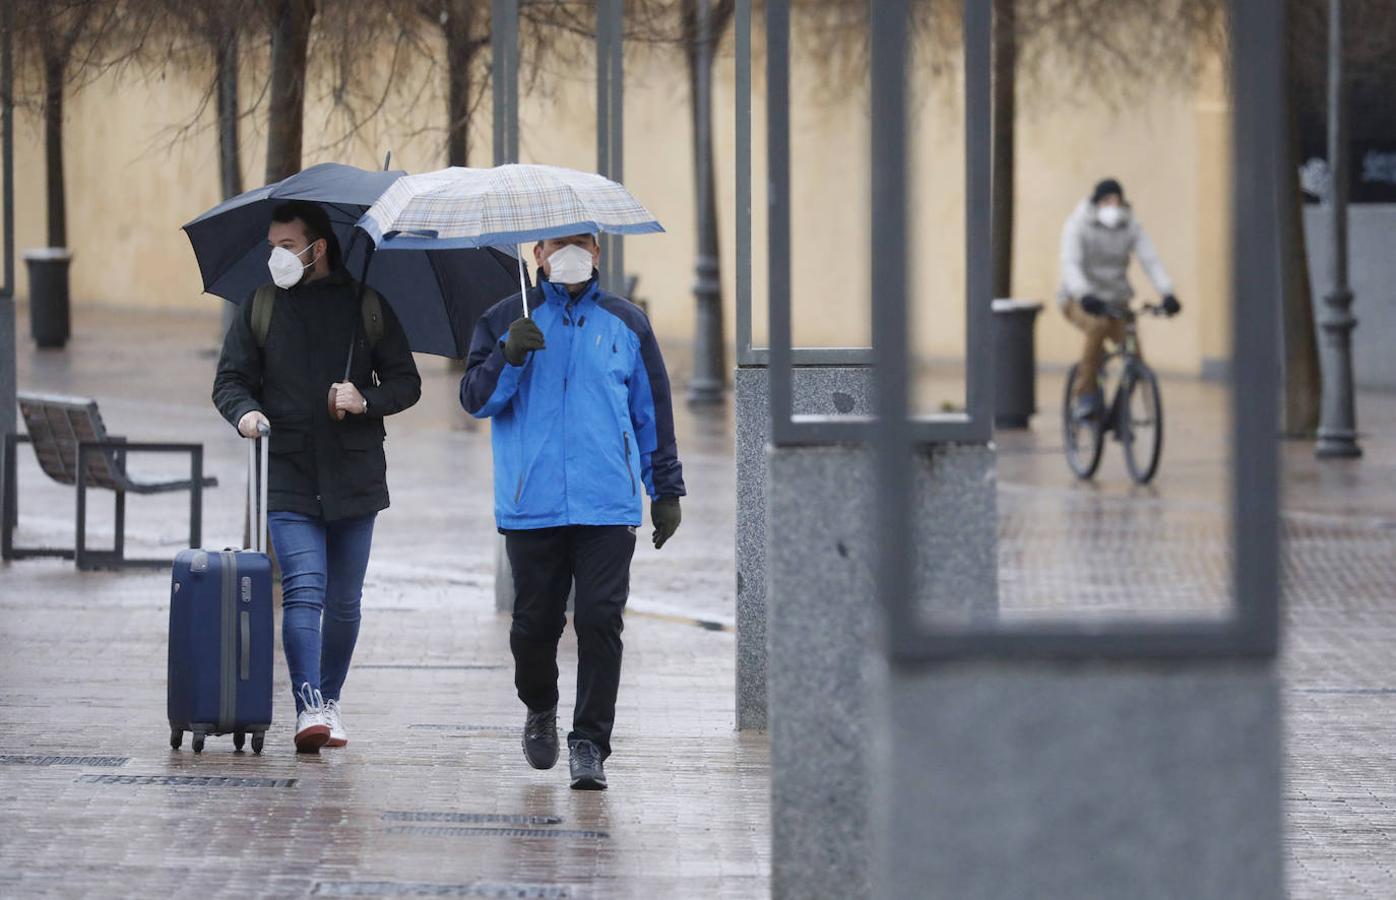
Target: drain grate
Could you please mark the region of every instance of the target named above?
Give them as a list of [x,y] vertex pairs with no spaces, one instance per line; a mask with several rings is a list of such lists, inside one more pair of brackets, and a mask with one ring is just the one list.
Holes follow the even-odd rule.
[[550,825],[562,824],[562,818],[548,815],[520,815],[440,812],[428,811],[391,811],[383,814],[382,820],[390,822],[434,822],[480,824],[503,824],[529,826]]
[[34,766],[38,767],[61,766],[106,767],[122,767],[129,761],[129,757],[103,756],[68,756],[0,754],[0,765]]
[[511,837],[528,838],[533,837],[554,839],[567,838],[590,839],[609,839],[609,833],[600,831],[514,827],[471,827],[416,825],[387,827],[386,832],[391,834],[435,836],[476,837]]
[[315,884],[311,894],[317,896],[340,897],[465,897],[488,898],[520,898],[524,900],[552,900],[556,898],[572,898],[578,896],[571,885],[547,885],[516,883],[493,883],[443,884],[419,882],[359,881],[322,881]]
[[355,670],[395,670],[418,671],[493,671],[507,669],[506,665],[472,664],[453,665],[443,664],[364,664],[355,666]]
[[79,777],[78,783],[135,786],[145,785],[243,788],[294,788],[299,780],[295,778],[241,777],[229,776],[134,775],[105,775],[88,774]]
[[438,724],[426,723],[424,724],[412,724],[408,726],[408,730],[418,730],[450,732],[514,733],[518,726],[467,724]]

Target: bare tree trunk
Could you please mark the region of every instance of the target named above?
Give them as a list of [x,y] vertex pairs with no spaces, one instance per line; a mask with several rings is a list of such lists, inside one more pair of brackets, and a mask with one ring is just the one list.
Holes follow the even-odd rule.
[[[446,47],[447,67],[447,106],[448,126],[446,152],[448,166],[467,166],[469,158],[469,131],[471,107],[472,67],[480,45],[472,41],[472,30],[474,14],[474,0],[443,0],[444,19],[442,23]],[[465,372],[466,358],[452,359],[449,367],[454,371]],[[475,420],[467,415],[470,430],[474,430]]]
[[446,0],[443,26],[446,48],[448,85],[447,98],[448,129],[447,138],[447,166],[468,166],[472,75],[471,69],[478,46],[472,43],[473,5],[471,0]]
[[1303,199],[1299,184],[1300,146],[1296,98],[1291,77],[1291,92],[1288,115],[1289,139],[1288,156],[1289,168],[1281,205],[1284,219],[1281,223],[1282,256],[1286,266],[1283,305],[1284,370],[1283,435],[1290,438],[1313,438],[1318,427],[1322,386],[1303,213]]
[[[225,200],[244,191],[241,169],[239,125],[240,118],[238,32],[231,29],[225,33],[215,32],[216,85],[221,193]],[[240,309],[238,304],[226,301],[222,306],[220,338],[226,335]]]
[[1016,92],[1016,0],[993,0],[993,76],[991,174],[991,214],[994,298],[1012,297],[1012,271],[1013,249]]
[[44,114],[46,166],[47,235],[50,247],[66,247],[66,198],[63,153],[63,111],[65,63],[62,57],[45,51],[43,62],[45,95]]
[[[690,87],[690,108],[693,138],[693,162],[695,177],[698,239],[694,290],[696,309],[693,372],[687,398],[692,405],[721,401],[726,383],[725,323],[722,311],[720,234],[718,225],[711,100],[713,53],[735,10],[734,3],[715,0],[684,0],[682,7],[685,25]],[[699,3],[708,3],[700,10]]]
[[275,0],[273,10],[266,183],[278,181],[298,172],[302,165],[302,137],[308,49],[311,22],[315,13],[314,0]]
[[241,193],[243,189],[240,156],[239,121],[240,117],[239,82],[238,36],[236,31],[232,31],[220,40],[216,50],[217,80],[217,110],[219,126],[219,152],[222,195],[226,199]]

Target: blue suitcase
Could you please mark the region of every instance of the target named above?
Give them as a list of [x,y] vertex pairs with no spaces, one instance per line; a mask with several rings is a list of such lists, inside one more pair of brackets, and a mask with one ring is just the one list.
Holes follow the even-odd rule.
[[254,753],[262,752],[265,733],[272,723],[274,632],[271,562],[265,551],[267,452],[261,452],[260,472],[255,460],[266,441],[249,441],[249,510],[252,518],[253,550],[233,551],[186,550],[179,553],[173,565],[168,660],[168,712],[171,749],[179,750],[185,730],[191,732],[194,752],[202,752],[206,735],[232,734],[235,748],[241,750],[250,733]]

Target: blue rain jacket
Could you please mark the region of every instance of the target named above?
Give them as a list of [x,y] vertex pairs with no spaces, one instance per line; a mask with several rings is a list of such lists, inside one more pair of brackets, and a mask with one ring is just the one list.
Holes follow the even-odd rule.
[[502,353],[509,325],[523,315],[519,294],[494,305],[476,325],[460,390],[461,407],[477,418],[492,418],[496,525],[506,531],[574,525],[641,525],[643,493],[653,498],[682,496],[686,493],[677,452],[669,381],[657,341],[644,313],[629,301],[600,290],[594,279],[576,299],[563,286],[541,280],[527,293],[530,313],[545,336],[546,349],[531,353],[522,366],[511,365]]

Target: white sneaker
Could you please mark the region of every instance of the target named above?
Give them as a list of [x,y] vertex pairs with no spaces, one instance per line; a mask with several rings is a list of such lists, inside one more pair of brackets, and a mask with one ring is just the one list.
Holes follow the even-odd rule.
[[299,692],[303,707],[297,718],[296,733],[294,741],[298,753],[315,753],[331,739],[331,728],[326,716],[325,707],[319,691],[312,688],[308,683],[303,683]]
[[326,721],[330,728],[330,736],[325,746],[331,748],[337,748],[346,746],[348,741],[342,719],[339,701],[335,700],[329,700],[324,703],[325,717]]

